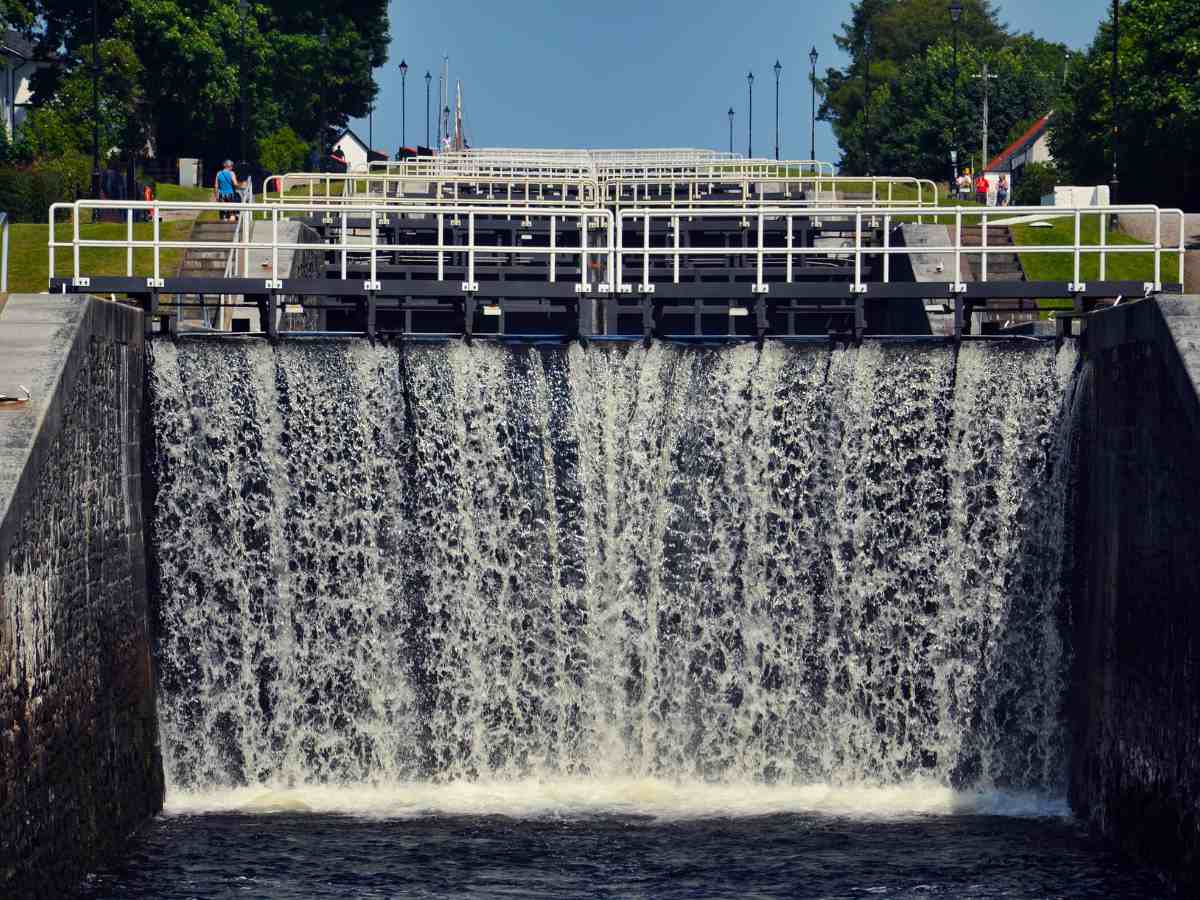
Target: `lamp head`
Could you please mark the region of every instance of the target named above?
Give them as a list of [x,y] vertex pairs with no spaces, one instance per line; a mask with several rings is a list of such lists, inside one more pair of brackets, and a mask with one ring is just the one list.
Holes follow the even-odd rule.
[[808,56],[811,65],[815,68],[818,58],[818,52],[814,46],[813,46]]
[[408,69],[407,63],[403,59],[399,65],[399,69],[402,75],[402,76],[406,76]]
[[962,3],[958,0],[954,0],[949,5],[948,9],[952,22],[957,24],[959,22],[963,12],[963,8]]

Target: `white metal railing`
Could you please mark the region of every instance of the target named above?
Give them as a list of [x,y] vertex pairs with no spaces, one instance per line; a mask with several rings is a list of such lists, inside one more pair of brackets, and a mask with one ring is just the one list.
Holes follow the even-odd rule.
[[[994,254],[1066,254],[1071,258],[1072,278],[1067,290],[1078,293],[1087,289],[1081,271],[1087,255],[1098,255],[1098,280],[1107,280],[1107,262],[1112,255],[1143,253],[1153,254],[1153,281],[1142,284],[1146,293],[1162,290],[1163,255],[1178,254],[1178,281],[1183,282],[1184,266],[1183,211],[1147,205],[1126,205],[1101,207],[1057,208],[1049,215],[1045,207],[946,207],[939,210],[938,219],[948,219],[950,243],[942,246],[898,247],[891,242],[892,224],[930,214],[928,208],[918,207],[871,210],[850,206],[797,209],[786,207],[670,210],[659,208],[625,209],[617,213],[616,284],[619,291],[633,292],[636,285],[625,280],[631,259],[641,274],[636,290],[653,291],[652,259],[663,256],[671,260],[670,283],[679,283],[682,262],[705,257],[750,257],[756,270],[755,292],[767,293],[766,267],[783,265],[785,283],[793,283],[794,261],[805,257],[842,259],[853,266],[852,292],[865,292],[864,271],[872,258],[882,259],[882,282],[891,283],[891,258],[897,254],[941,254],[951,260],[947,280],[958,294],[966,291],[961,275],[964,258],[980,257],[980,281],[988,282],[987,259]],[[1068,244],[987,246],[987,222],[1023,214],[1072,219],[1073,241]],[[681,244],[680,219],[740,217],[756,237],[745,247],[689,247]],[[796,218],[850,219],[852,241],[845,246],[796,246],[793,237]],[[1105,238],[1113,215],[1154,215],[1154,242],[1112,244]],[[1181,232],[1178,246],[1163,246],[1163,218],[1178,218]],[[785,221],[784,246],[767,245],[767,221]],[[656,245],[652,239],[652,222],[668,220],[668,245]],[[963,242],[964,221],[981,227],[981,244],[972,246]],[[1096,217],[1098,240],[1091,244],[1082,241],[1082,226],[1087,217]],[[863,240],[880,224],[884,243],[878,247]],[[624,245],[629,234],[638,239],[635,246]]]
[[[927,179],[882,176],[874,177],[782,176],[754,176],[737,172],[722,172],[707,176],[696,175],[648,176],[632,175],[605,178],[602,182],[604,203],[618,209],[624,206],[762,206],[782,205],[813,206],[832,205],[876,208],[895,207],[937,207],[939,201],[937,185]],[[845,196],[849,193],[865,195],[859,198]]]
[[264,201],[271,203],[301,202],[334,206],[368,203],[393,204],[431,203],[451,205],[496,205],[584,208],[597,206],[599,193],[597,183],[590,179],[497,178],[472,175],[439,175],[427,176],[383,174],[288,173],[270,176],[264,183]]
[[[476,265],[498,258],[547,258],[549,282],[556,283],[560,257],[579,260],[579,283],[586,289],[591,262],[601,265],[608,288],[633,291],[626,272],[640,272],[639,290],[653,290],[654,281],[670,270],[669,280],[678,284],[682,265],[707,257],[740,257],[756,270],[755,291],[768,293],[767,267],[773,278],[793,282],[795,262],[806,257],[834,259],[853,267],[851,291],[864,292],[870,267],[879,260],[882,282],[891,282],[891,259],[897,254],[943,255],[952,292],[963,293],[963,259],[979,258],[979,281],[988,281],[988,258],[996,254],[1062,254],[1071,259],[1069,293],[1086,291],[1083,267],[1095,263],[1099,280],[1106,281],[1111,258],[1129,253],[1152,256],[1152,280],[1143,282],[1146,293],[1162,290],[1164,263],[1177,254],[1179,283],[1184,279],[1184,212],[1147,205],[1063,208],[1027,207],[944,207],[936,218],[948,228],[944,245],[898,246],[893,243],[893,226],[931,213],[927,207],[868,209],[852,206],[703,208],[671,209],[644,207],[613,212],[604,208],[564,210],[527,206],[451,206],[415,203],[404,211],[426,215],[436,225],[436,243],[389,243],[380,239],[380,226],[397,208],[373,203],[331,209],[315,203],[243,204],[235,241],[164,240],[161,233],[162,212],[179,211],[196,213],[229,211],[226,204],[208,203],[83,200],[51,206],[48,247],[50,279],[58,278],[57,250],[70,251],[72,284],[89,287],[80,254],[89,248],[126,250],[126,277],[135,277],[134,252],[149,251],[152,263],[146,287],[163,287],[163,253],[169,250],[214,249],[238,251],[230,277],[250,278],[250,250],[269,254],[271,275],[264,286],[278,289],[279,252],[291,250],[333,253],[340,262],[340,278],[349,279],[349,259],[354,256],[359,279],[364,259],[369,270],[366,289],[378,289],[379,258],[401,254],[407,265],[427,264],[441,282],[454,259],[465,259],[464,290],[474,290]],[[1021,215],[1069,221],[1073,240],[1057,244],[989,246],[986,223]],[[751,238],[744,246],[696,247],[683,245],[681,219],[734,219]],[[521,224],[545,223],[548,241],[499,245],[476,242],[477,217],[493,220],[499,216],[521,219]],[[289,219],[309,217],[317,212],[340,226],[338,242],[280,240],[279,224]],[[843,221],[844,246],[803,246],[796,244],[796,219]],[[1152,215],[1154,241],[1113,244],[1107,238],[1112,216]],[[80,228],[94,210],[123,211],[127,225],[125,237],[83,237]],[[134,221],[142,212],[150,216],[151,236],[135,238]],[[466,222],[465,243],[447,243],[446,227]],[[1164,245],[1164,221],[1178,220],[1178,245]],[[579,244],[562,245],[562,222],[577,227]],[[54,227],[63,215],[69,216],[71,238],[59,240]],[[965,243],[964,228],[981,227],[979,245]],[[267,223],[268,238],[253,240],[253,221]],[[1096,240],[1083,240],[1084,225],[1094,224]],[[651,265],[658,256],[670,259],[669,270]],[[882,246],[868,243],[877,228],[882,235]],[[782,245],[776,246],[781,231],[766,223],[784,223]],[[651,227],[659,221],[668,222],[666,230]],[[370,224],[355,226],[350,218]]]
[[[557,284],[560,259],[578,260],[580,289],[589,290],[593,260],[612,272],[614,245],[614,215],[605,209],[554,210],[521,206],[448,207],[435,205],[405,207],[407,212],[424,214],[436,222],[436,244],[390,243],[380,240],[379,223],[397,210],[378,204],[344,207],[333,212],[315,203],[245,204],[240,208],[244,215],[235,241],[165,240],[161,234],[162,211],[228,211],[228,204],[211,203],[83,200],[51,206],[48,247],[50,279],[58,276],[56,250],[70,250],[72,284],[88,288],[90,279],[81,264],[81,252],[87,248],[124,249],[127,254],[127,277],[135,277],[134,252],[149,251],[152,259],[151,273],[146,279],[147,288],[163,288],[163,253],[168,250],[217,249],[238,251],[240,263],[230,277],[250,278],[250,250],[269,254],[271,277],[264,280],[264,289],[280,289],[279,258],[281,251],[314,251],[338,255],[341,280],[349,279],[349,258],[367,259],[369,273],[363,288],[379,290],[378,269],[380,256],[402,255],[408,265],[428,265],[442,282],[454,258],[463,258],[466,280],[461,283],[463,291],[477,291],[476,270],[478,263],[494,261],[498,256],[547,258],[548,282]],[[548,244],[522,243],[515,245],[476,242],[476,217],[492,219],[500,215],[527,223],[546,222]],[[281,240],[279,232],[280,222],[317,213],[332,216],[341,226],[339,242]],[[79,226],[96,210],[125,211],[128,227],[125,237],[82,237]],[[147,240],[134,237],[134,217],[143,212],[151,214],[152,234]],[[447,224],[466,222],[466,243],[446,243]],[[68,241],[55,238],[55,225],[62,214],[69,214],[72,236]],[[562,244],[559,222],[578,226],[579,244]],[[269,239],[253,241],[252,221],[269,222]],[[368,219],[367,229],[353,229],[350,217]]]
[[8,213],[0,210],[0,227],[2,227],[2,250],[0,250],[0,293],[7,293],[8,289],[8,273],[9,239],[10,223]]

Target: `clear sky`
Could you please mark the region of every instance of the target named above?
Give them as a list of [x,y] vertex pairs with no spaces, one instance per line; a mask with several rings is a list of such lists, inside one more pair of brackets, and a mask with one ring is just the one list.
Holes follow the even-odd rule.
[[[810,94],[807,78],[809,48],[815,44],[819,54],[818,70],[845,62],[832,37],[849,14],[850,0],[763,0],[715,3],[683,0],[391,0],[390,9],[392,40],[388,63],[375,74],[380,87],[373,127],[374,145],[393,156],[401,141],[401,59],[408,61],[407,138],[409,145],[425,142],[425,71],[432,72],[432,104],[436,111],[438,71],[443,53],[449,55],[451,81],[462,79],[469,138],[475,146],[596,147],[700,147],[728,149],[728,108],[735,108],[734,150],[747,151],[747,71],[754,71],[753,150],[756,157],[774,154],[774,61],[781,61],[781,155],[785,158],[808,158]],[[1109,0],[998,0],[1001,19],[1011,27],[1080,49],[1091,42]],[[839,155],[830,128],[817,122],[817,157],[836,162]],[[350,125],[366,141],[368,121],[355,119]]]

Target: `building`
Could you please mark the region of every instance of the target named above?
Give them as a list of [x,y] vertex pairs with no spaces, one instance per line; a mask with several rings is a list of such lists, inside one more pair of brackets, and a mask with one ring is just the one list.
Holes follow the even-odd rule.
[[1051,111],[1039,119],[1016,140],[1005,148],[987,164],[984,170],[986,174],[1008,174],[1013,184],[1018,179],[1024,166],[1033,162],[1053,162],[1048,145],[1048,123],[1053,114]]
[[388,155],[377,150],[369,150],[368,145],[350,129],[346,129],[334,143],[332,149],[332,155],[343,158],[348,172],[366,171],[368,167],[368,161],[384,161],[388,159]]
[[33,60],[34,44],[28,39],[13,29],[5,29],[0,44],[0,110],[7,135],[11,140],[19,125],[25,120],[27,107],[31,105],[33,95],[30,84],[33,75],[38,69],[52,64],[44,60],[39,61]]

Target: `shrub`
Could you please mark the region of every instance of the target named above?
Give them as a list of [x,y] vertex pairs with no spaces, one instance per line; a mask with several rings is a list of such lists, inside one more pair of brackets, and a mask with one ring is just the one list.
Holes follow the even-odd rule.
[[262,168],[269,174],[282,174],[303,168],[308,151],[308,146],[290,127],[284,126],[258,141],[259,156]]
[[90,183],[90,162],[78,153],[69,153],[57,159],[41,162],[33,166],[0,166],[0,209],[5,210],[13,221],[29,223],[43,223],[48,221],[49,207],[55,203],[72,201],[87,191]]
[[1059,182],[1059,172],[1053,163],[1034,162],[1026,165],[1021,172],[1013,187],[1012,201],[1013,205],[1039,205],[1043,196],[1052,193],[1054,188]]

